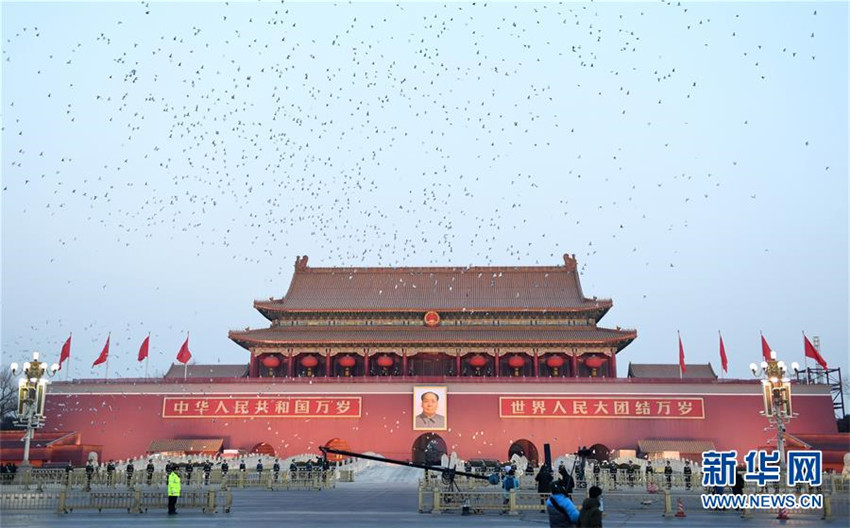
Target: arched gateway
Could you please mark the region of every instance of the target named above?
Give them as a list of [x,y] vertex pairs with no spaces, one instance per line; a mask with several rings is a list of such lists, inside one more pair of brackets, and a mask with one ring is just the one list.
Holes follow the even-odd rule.
[[412,448],[411,458],[414,463],[432,465],[440,465],[442,456],[447,454],[447,449],[445,441],[436,433],[426,433],[419,436],[414,442]]

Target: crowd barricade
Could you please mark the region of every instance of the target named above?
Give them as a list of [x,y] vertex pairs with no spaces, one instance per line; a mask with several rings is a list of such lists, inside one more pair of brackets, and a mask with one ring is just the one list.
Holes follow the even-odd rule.
[[[482,513],[495,511],[515,515],[525,511],[545,511],[545,501],[549,495],[530,490],[515,489],[506,494],[499,486],[488,489],[462,489],[448,490],[445,486],[433,485],[431,487],[421,486],[418,491],[418,509],[420,513],[440,513],[450,511]],[[608,504],[625,511],[656,511],[660,516],[671,517],[676,515],[680,501],[685,512],[702,510],[701,494],[703,489],[695,487],[691,491],[662,489],[657,493],[651,493],[643,488],[614,491]],[[843,493],[834,494],[825,489],[821,492],[823,496],[823,507],[819,509],[788,508],[787,514],[820,518],[827,520],[847,517],[850,513],[850,497]],[[740,515],[746,518],[756,515],[776,517],[779,511],[775,509],[745,510],[738,512],[717,512],[721,515]],[[578,507],[588,493],[586,489],[576,489],[572,498]],[[778,493],[795,493],[795,488],[780,487]],[[803,489],[802,493],[819,493],[819,491]],[[748,492],[755,493],[756,489]]]
[[0,495],[0,511],[17,510],[54,510],[59,502],[59,492],[12,491],[3,491]]
[[[69,513],[75,510],[97,509],[99,511],[106,509],[124,509],[131,513],[143,513],[149,510],[167,510],[167,494],[165,489],[149,490],[95,490],[90,492],[68,489],[60,492],[58,499],[57,511],[61,513]],[[199,509],[205,513],[215,513],[220,510],[228,514],[232,505],[232,493],[228,490],[202,489],[183,489],[178,502],[178,509]]]

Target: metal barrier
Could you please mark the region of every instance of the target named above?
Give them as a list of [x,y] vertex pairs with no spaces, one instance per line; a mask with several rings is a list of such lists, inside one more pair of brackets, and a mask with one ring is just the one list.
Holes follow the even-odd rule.
[[[512,489],[508,494],[496,487],[486,491],[475,489],[452,491],[445,491],[439,486],[428,487],[420,486],[418,494],[418,512],[438,514],[447,511],[469,511],[477,513],[492,511],[516,515],[523,511],[545,511],[545,501],[549,495],[530,491]],[[661,493],[652,493],[642,490],[631,493],[618,492],[611,496],[613,501],[615,496],[619,508],[630,511],[641,510],[656,511],[664,517],[672,517],[676,515],[680,500],[684,510],[702,510],[701,490],[695,490],[689,493],[665,490]],[[798,508],[786,510],[791,515],[802,515],[819,517],[825,520],[850,516],[850,497],[845,494],[833,494],[823,490],[823,509],[806,509]],[[741,510],[741,517],[748,518],[754,515],[776,517],[780,509]],[[582,502],[581,492],[574,493],[574,500],[577,506]],[[781,489],[782,493],[791,493],[793,489]]]
[[25,491],[15,492],[11,492],[3,491],[0,495],[0,510],[48,510],[55,509],[60,500],[59,493],[29,492]]
[[[100,490],[89,492],[73,490],[64,490],[59,494],[57,511],[64,513],[69,513],[76,509],[96,509],[100,511],[107,509],[125,509],[131,513],[141,513],[146,512],[150,509],[160,509],[165,510],[167,506],[167,494],[164,490]],[[219,508],[225,513],[229,513],[232,503],[232,493],[228,490],[212,490],[193,489],[183,491],[178,501],[178,509],[199,509],[205,513],[216,513]]]
[[436,486],[431,489],[422,486],[419,490],[419,504],[418,509],[420,513],[428,513],[439,514],[446,511],[468,511],[476,513],[483,513],[489,511],[518,515],[522,511],[546,511],[545,502],[550,494],[540,494],[535,491],[511,490],[507,493],[500,489],[495,488],[487,491],[445,491]]

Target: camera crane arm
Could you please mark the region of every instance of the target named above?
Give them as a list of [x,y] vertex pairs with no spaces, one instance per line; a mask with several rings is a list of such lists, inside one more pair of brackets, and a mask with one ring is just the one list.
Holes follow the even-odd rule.
[[492,475],[488,476],[461,471],[451,468],[421,464],[399,460],[391,459],[378,456],[336,449],[324,446],[319,447],[326,459],[328,453],[376,461],[386,463],[418,468],[428,470],[438,471],[446,475],[459,475],[482,480],[486,480],[492,483]]

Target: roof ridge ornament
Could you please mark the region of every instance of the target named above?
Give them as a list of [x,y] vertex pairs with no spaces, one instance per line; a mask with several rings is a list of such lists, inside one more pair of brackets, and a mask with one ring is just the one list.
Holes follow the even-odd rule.
[[298,270],[303,270],[307,268],[308,256],[304,254],[303,258],[302,256],[297,256],[296,258],[295,265],[295,269]]
[[566,253],[563,255],[565,266],[568,270],[573,270],[573,271],[577,269],[577,262],[574,254],[568,254]]

